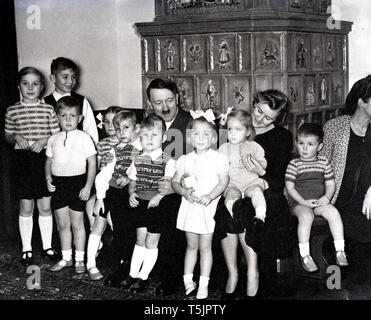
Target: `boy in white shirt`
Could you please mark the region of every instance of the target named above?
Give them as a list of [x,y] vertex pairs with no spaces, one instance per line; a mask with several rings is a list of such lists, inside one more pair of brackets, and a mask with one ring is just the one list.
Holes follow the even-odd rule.
[[48,191],[53,193],[52,195],[51,206],[54,212],[60,236],[62,255],[62,260],[50,268],[51,271],[59,271],[67,267],[72,267],[72,237],[73,237],[75,248],[75,271],[78,273],[85,273],[84,255],[86,235],[84,225],[84,210],[86,201],[89,199],[96,172],[96,152],[94,144],[90,136],[86,133],[76,128],[82,119],[80,102],[74,97],[68,96],[60,99],[57,104],[57,114],[60,126],[62,131],[50,137],[47,143],[45,171]]

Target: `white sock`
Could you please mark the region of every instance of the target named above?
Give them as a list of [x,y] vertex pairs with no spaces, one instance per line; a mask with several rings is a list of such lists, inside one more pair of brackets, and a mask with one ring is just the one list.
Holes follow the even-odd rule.
[[20,216],[19,217],[19,228],[22,241],[23,252],[28,251],[32,251],[31,241],[32,237],[33,223],[33,216],[26,217]]
[[84,261],[84,257],[85,251],[77,251],[76,249],[75,254],[75,261]]
[[64,250],[60,251],[62,252],[62,259],[66,261],[71,261],[72,259],[72,249],[67,249],[69,250]]
[[183,275],[183,279],[184,283],[188,283],[193,281],[193,274],[186,274],[188,275]]
[[233,211],[232,209],[234,204],[236,200],[230,200],[226,201],[225,205],[228,211],[233,218]]
[[299,243],[299,249],[301,257],[306,257],[304,256],[310,255],[310,246],[309,242],[305,243]]
[[158,249],[150,249],[146,248],[143,263],[142,268],[139,274],[138,273],[138,278],[142,279],[143,280],[147,280],[149,275],[153,268],[156,263],[158,255]]
[[343,240],[335,240],[334,243],[335,248],[336,252],[340,251],[344,251],[345,245],[345,241]]
[[266,208],[264,207],[258,207],[254,209],[256,210],[255,211],[256,215],[255,216],[264,222],[265,222],[266,212]]
[[144,258],[145,250],[147,248],[137,245],[135,245],[132,256],[131,261],[130,267],[130,271],[129,275],[134,278],[137,278],[138,274],[143,262]]
[[52,238],[53,224],[53,220],[52,215],[48,216],[40,216],[39,214],[38,220],[41,236],[43,248],[44,250],[48,249],[52,247]]
[[209,279],[210,279],[209,277],[201,276],[200,277],[199,282],[199,286],[202,287],[207,287],[209,283]]
[[90,234],[89,236],[87,250],[87,269],[89,269],[95,267],[96,267],[96,254],[98,250],[101,238],[101,236],[94,234]]

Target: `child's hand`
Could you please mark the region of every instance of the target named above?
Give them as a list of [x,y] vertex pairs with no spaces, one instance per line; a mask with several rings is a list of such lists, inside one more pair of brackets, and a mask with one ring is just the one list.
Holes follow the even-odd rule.
[[199,204],[206,206],[208,206],[212,200],[208,195],[203,195],[205,196],[201,196],[198,201]]
[[129,181],[130,181],[128,177],[120,176],[116,181],[117,185],[121,187],[123,187],[127,185],[128,183],[129,185]]
[[313,209],[319,206],[318,203],[319,202],[315,199],[310,199],[312,200],[304,200],[304,202],[300,204],[311,209]]
[[321,198],[317,200],[317,202],[318,206],[322,206],[326,205],[330,203],[330,201],[326,196],[322,196]]
[[90,195],[90,187],[89,189],[86,185],[84,188],[80,190],[79,196],[80,200],[85,201],[87,201],[89,199]]
[[199,200],[199,198],[192,193],[194,192],[193,188],[184,188],[182,196],[188,201],[191,203],[198,202]]
[[36,153],[40,153],[44,148],[47,142],[47,141],[46,137],[45,139],[40,139],[35,142],[35,143],[30,146],[30,150]]
[[137,207],[139,205],[139,201],[136,199],[139,197],[137,193],[133,192],[135,193],[130,194],[129,199],[129,205],[133,208]]
[[93,211],[95,216],[99,216],[100,211],[104,212],[105,211],[104,200],[102,199],[97,199],[95,203]]
[[55,192],[56,188],[52,183],[52,178],[47,178],[46,180],[47,184],[47,188],[49,192]]
[[147,209],[156,207],[158,206],[160,202],[163,197],[162,195],[158,194],[157,194],[152,198],[151,199],[148,204]]
[[162,195],[164,196],[170,193],[171,193],[172,189],[171,184],[171,180],[167,178],[161,178],[158,183],[158,192]]
[[23,136],[19,135],[15,135],[14,138],[16,142],[16,143],[21,150],[26,150],[30,149],[30,146],[28,142]]
[[107,152],[102,158],[101,162],[105,163],[105,165],[106,165],[111,162],[113,161],[114,157],[114,156],[111,152]]

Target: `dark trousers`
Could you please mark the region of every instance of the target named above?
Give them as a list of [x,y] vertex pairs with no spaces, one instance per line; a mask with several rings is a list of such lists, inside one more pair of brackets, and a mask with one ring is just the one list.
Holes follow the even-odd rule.
[[113,239],[112,244],[113,256],[117,263],[122,259],[130,261],[136,238],[136,226],[133,211],[128,202],[128,188],[119,189],[111,187],[107,190],[105,201],[104,199],[106,212],[110,211],[113,227]]
[[162,282],[176,284],[182,282],[184,259],[186,244],[184,232],[177,229],[176,224],[178,212],[181,201],[181,197],[176,194],[172,194],[163,198],[161,201],[167,201],[162,206],[167,209],[162,213],[167,216],[164,220],[164,231],[161,235],[159,246],[159,253],[157,262],[154,271],[154,276]]

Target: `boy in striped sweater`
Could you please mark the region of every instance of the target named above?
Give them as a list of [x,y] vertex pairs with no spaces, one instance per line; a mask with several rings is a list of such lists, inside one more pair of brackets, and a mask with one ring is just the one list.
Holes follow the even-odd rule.
[[18,72],[18,86],[21,96],[21,101],[9,107],[6,112],[5,119],[5,137],[7,142],[15,145],[14,156],[15,169],[14,174],[15,187],[16,198],[20,200],[19,223],[19,228],[23,246],[22,263],[26,265],[32,264],[32,248],[31,244],[33,225],[33,213],[36,199],[39,215],[38,219],[43,247],[42,255],[54,260],[59,258],[51,246],[52,238],[53,221],[50,203],[51,199],[50,194],[47,189],[44,172],[46,158],[45,153],[45,149],[48,138],[52,135],[60,131],[56,114],[52,106],[44,103],[39,100],[43,87],[43,76],[36,68],[30,67],[25,67]]
[[344,235],[342,219],[337,209],[330,203],[335,191],[335,182],[331,164],[324,156],[318,156],[318,152],[323,148],[323,131],[320,125],[311,123],[305,123],[299,127],[297,134],[296,143],[297,151],[299,157],[292,160],[287,167],[285,178],[285,184],[289,199],[289,203],[292,213],[299,219],[298,230],[299,249],[302,267],[309,272],[314,272],[319,269],[310,254],[310,247],[309,243],[311,228],[315,216],[321,216],[327,220],[334,240],[334,244],[336,252],[336,263],[340,266],[347,266],[348,264],[346,255],[344,251]]

